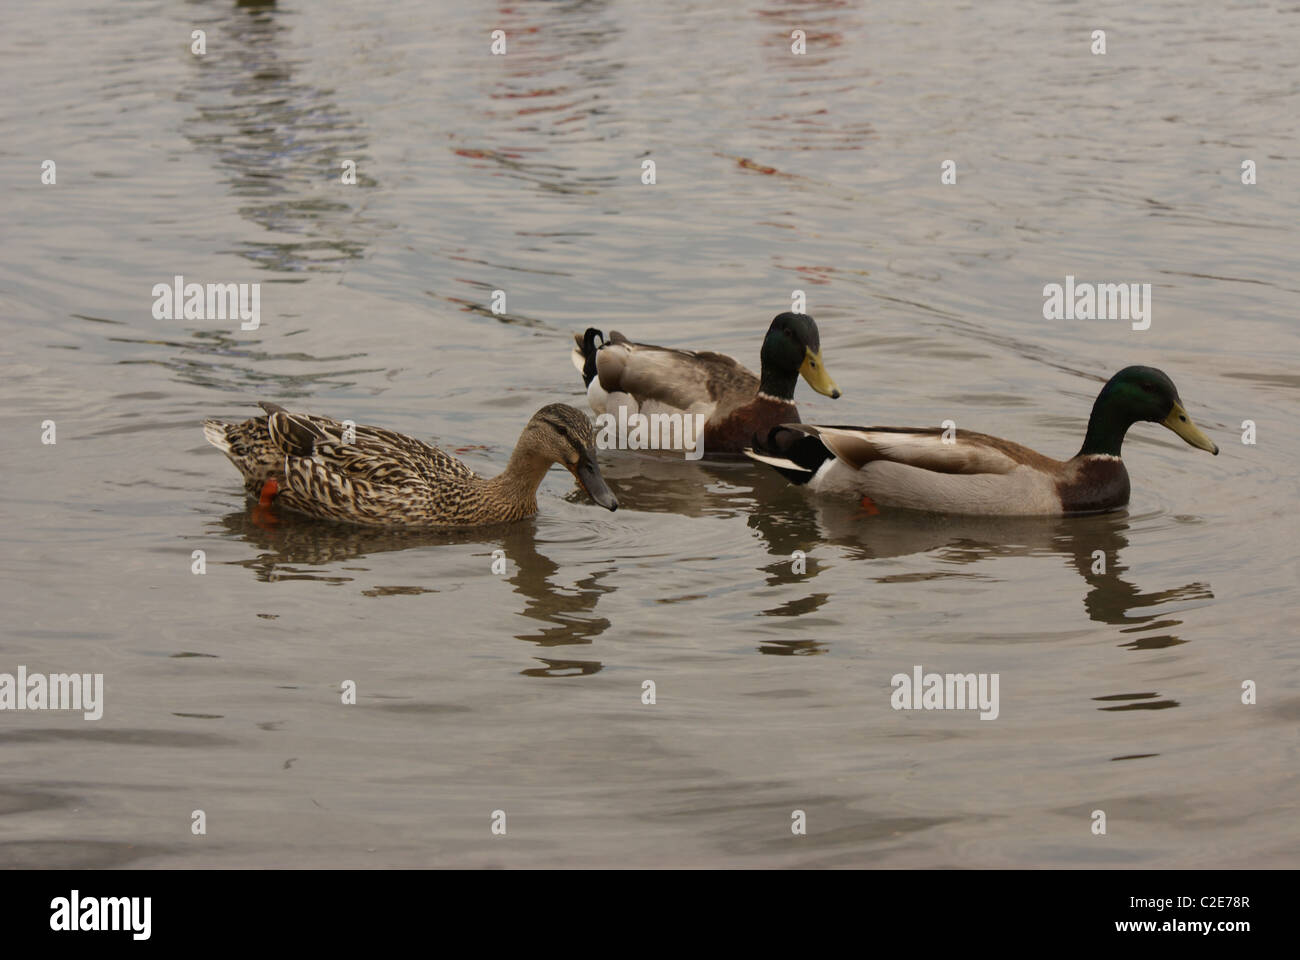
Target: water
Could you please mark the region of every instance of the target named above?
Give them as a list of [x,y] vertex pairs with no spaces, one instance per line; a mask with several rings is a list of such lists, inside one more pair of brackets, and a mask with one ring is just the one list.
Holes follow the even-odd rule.
[[[0,56],[3,197],[4,609],[0,670],[103,672],[106,715],[96,723],[53,712],[0,715],[0,864],[96,866],[1178,866],[1295,866],[1300,659],[1295,651],[1297,400],[1299,9],[1293,5],[820,3],[522,3],[496,8],[405,0],[384,4],[51,4],[9,13]],[[503,531],[401,536],[252,521],[233,468],[201,438],[203,416],[246,417],[259,399],[413,433],[461,451],[484,474],[501,470],[528,415],[547,402],[583,400],[568,354],[571,333],[592,324],[653,342],[722,350],[755,367],[763,329],[803,288],[843,399],[796,393],[808,421],[961,425],[1070,455],[1100,381],[1130,362],[1163,367],[1223,454],[1212,459],[1152,424],[1135,427],[1124,448],[1135,490],[1127,512],[1070,521],[963,522],[816,504],[756,466],[603,455],[620,512],[598,510],[556,469],[542,486],[539,517]],[[179,274],[198,282],[261,282],[263,324],[153,319],[151,287]],[[1001,716],[891,710],[891,676],[925,670],[1000,674]],[[1043,320],[1042,287],[1065,278],[1153,284],[1153,323]],[[789,54],[791,30],[807,31],[808,55]],[[507,31],[507,56],[488,54],[495,28]],[[1095,28],[1107,29],[1107,55],[1088,53]],[[1257,162],[1258,185],[1240,184],[1241,160]],[[207,55],[189,53],[191,30],[206,30]],[[357,161],[358,185],[338,182],[343,160]],[[807,812],[808,836],[791,835],[792,810]],[[958,185],[939,183],[943,160],[956,160]],[[57,161],[57,184],[39,183],[43,159]],[[1257,423],[1258,444],[1239,442],[1244,419]],[[507,812],[507,836],[490,833],[494,810]],[[1092,835],[1092,811],[1106,811],[1107,836]],[[57,445],[39,442],[45,419],[57,422]],[[657,184],[640,183],[644,158],[656,161]],[[1258,684],[1258,704],[1240,704],[1245,680]]]

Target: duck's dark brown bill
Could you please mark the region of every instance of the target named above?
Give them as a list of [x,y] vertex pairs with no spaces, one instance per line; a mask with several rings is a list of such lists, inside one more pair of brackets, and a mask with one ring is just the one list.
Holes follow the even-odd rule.
[[608,487],[600,473],[594,461],[585,458],[572,470],[585,490],[597,504],[611,511],[618,510],[618,501]]

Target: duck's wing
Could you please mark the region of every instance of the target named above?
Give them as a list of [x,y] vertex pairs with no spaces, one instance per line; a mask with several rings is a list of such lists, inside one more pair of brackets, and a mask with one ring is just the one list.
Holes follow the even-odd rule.
[[622,393],[630,395],[643,407],[647,402],[664,408],[683,411],[708,407],[714,415],[723,415],[735,407],[754,399],[758,392],[759,378],[731,357],[712,352],[684,350],[630,342],[618,332],[611,332],[610,340],[595,353],[596,371],[602,389],[608,394]]
[[327,418],[291,413],[274,405],[264,405],[268,411],[267,428],[273,442],[284,454],[284,482],[279,494],[286,507],[321,518],[372,524],[408,524],[433,513],[436,502],[464,488],[476,475],[462,461],[421,440],[381,428],[340,422]]
[[371,481],[381,481],[386,476],[399,477],[403,471],[428,478],[475,478],[474,472],[460,460],[419,439],[379,427],[341,422],[330,418],[304,414],[294,414],[275,404],[262,403],[268,413],[267,426],[271,439],[287,456],[314,457],[324,464],[354,477]]
[[941,428],[858,427],[802,424],[785,424],[784,428],[817,437],[836,458],[858,470],[872,461],[890,461],[944,474],[1006,474],[1023,465],[1045,470],[1057,469],[1061,464],[1030,449],[1003,439],[975,432]]
[[279,493],[286,507],[320,518],[371,524],[409,521],[430,498],[430,487],[425,477],[402,462],[360,457],[349,459],[341,456],[319,457],[302,457],[288,456],[285,461],[284,484]]

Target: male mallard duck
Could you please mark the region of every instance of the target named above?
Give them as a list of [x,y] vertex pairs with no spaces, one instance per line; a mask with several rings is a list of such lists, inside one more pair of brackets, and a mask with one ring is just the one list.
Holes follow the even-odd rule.
[[745,453],[754,459],[771,465],[790,480],[819,493],[863,498],[866,507],[875,505],[962,514],[1049,515],[1102,511],[1121,507],[1129,501],[1129,478],[1119,452],[1128,427],[1139,421],[1158,421],[1193,446],[1217,455],[1218,447],[1189,419],[1174,384],[1161,370],[1134,365],[1120,371],[1102,388],[1094,404],[1082,448],[1072,459],[1061,462],[1004,439],[966,431],[953,431],[947,440],[943,428],[841,427],[792,424],[773,429]]
[[810,316],[786,312],[775,317],[768,330],[761,350],[761,378],[730,357],[711,352],[698,352],[629,342],[620,332],[611,331],[608,340],[595,327],[576,337],[573,362],[582,374],[590,405],[598,414],[615,413],[624,406],[629,414],[705,414],[704,447],[708,453],[741,453],[755,434],[800,418],[792,399],[798,376],[802,375],[817,392],[837,399],[841,393],[826,372],[821,357],[818,327]]
[[463,527],[517,520],[537,513],[536,490],[551,464],[559,463],[571,472],[596,503],[612,511],[619,505],[598,471],[593,430],[587,416],[570,406],[555,403],[541,408],[528,422],[503,473],[491,479],[481,478],[459,460],[417,439],[372,426],[344,424],[326,417],[290,413],[276,404],[260,403],[267,415],[235,424],[204,420],[205,438],[228,456],[244,477],[247,492],[267,507],[273,500],[284,509],[322,519],[376,526]]

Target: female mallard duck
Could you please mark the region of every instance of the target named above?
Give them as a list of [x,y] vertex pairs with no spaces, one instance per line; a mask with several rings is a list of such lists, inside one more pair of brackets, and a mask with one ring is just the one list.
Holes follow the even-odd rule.
[[710,352],[699,352],[635,343],[613,330],[608,339],[596,328],[589,328],[582,337],[575,335],[574,364],[582,374],[590,405],[599,414],[616,414],[621,406],[630,414],[704,414],[703,444],[708,453],[742,453],[755,434],[800,418],[792,399],[798,376],[802,375],[817,392],[837,399],[841,393],[826,372],[821,357],[818,327],[810,316],[786,312],[777,316],[769,327],[761,351],[761,376],[757,376],[730,357]]
[[284,509],[322,519],[373,526],[465,527],[519,520],[537,513],[536,490],[551,464],[559,463],[571,472],[596,503],[612,511],[619,505],[598,470],[593,429],[587,417],[569,405],[554,404],[541,408],[527,424],[504,472],[490,480],[478,476],[459,460],[422,441],[377,427],[346,424],[324,417],[291,413],[274,403],[260,403],[268,415],[233,424],[214,420],[204,421],[205,438],[228,456],[244,477],[246,491],[266,507],[273,501]]
[[775,428],[746,453],[754,459],[771,465],[790,480],[819,493],[863,498],[863,506],[879,505],[949,513],[999,515],[1053,515],[1110,510],[1127,504],[1130,491],[1128,475],[1119,453],[1128,427],[1139,421],[1158,421],[1194,447],[1218,454],[1218,447],[1189,419],[1174,384],[1161,370],[1133,365],[1120,371],[1103,387],[1094,404],[1081,450],[1063,463],[1001,438],[964,431],[945,432],[942,428],[840,427],[793,424]]

